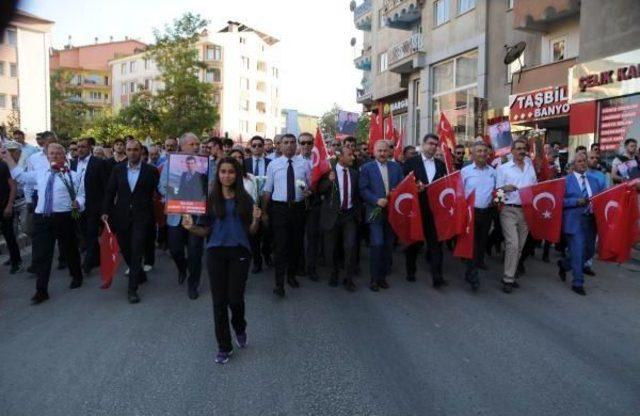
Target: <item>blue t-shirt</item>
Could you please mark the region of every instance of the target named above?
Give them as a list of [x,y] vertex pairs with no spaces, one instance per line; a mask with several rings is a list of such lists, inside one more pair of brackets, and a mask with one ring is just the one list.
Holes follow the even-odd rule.
[[235,211],[236,203],[235,199],[225,199],[225,217],[220,219],[212,212],[210,217],[211,225],[211,232],[208,238],[207,244],[207,248],[218,247],[234,247],[241,246],[246,248],[251,251],[247,230],[239,216],[236,215]]

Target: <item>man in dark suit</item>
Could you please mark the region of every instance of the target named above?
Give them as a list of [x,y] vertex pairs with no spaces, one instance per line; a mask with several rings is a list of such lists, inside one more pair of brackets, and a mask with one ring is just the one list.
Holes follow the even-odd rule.
[[207,181],[205,177],[196,170],[196,160],[194,156],[188,156],[185,160],[187,171],[182,173],[177,194],[177,199],[188,201],[197,201],[205,199],[206,193],[206,187]]
[[82,213],[79,221],[82,240],[82,247],[84,251],[83,270],[86,275],[90,273],[92,268],[99,266],[99,249],[98,240],[103,204],[102,198],[108,179],[109,167],[106,161],[92,156],[95,138],[90,137],[79,139],[77,149],[78,158],[71,161],[71,170],[79,174],[85,191],[86,199],[85,209]]
[[127,162],[118,164],[113,169],[107,185],[105,194],[102,219],[109,222],[115,232],[123,256],[130,270],[129,276],[128,299],[130,303],[138,303],[140,299],[137,292],[139,284],[146,282],[146,275],[142,268],[142,262],[145,246],[145,239],[148,238],[149,222],[153,220],[153,196],[159,181],[157,170],[153,167],[141,162],[142,144],[135,139],[127,141],[126,148]]
[[336,248],[341,240],[346,274],[343,284],[348,291],[355,291],[355,286],[353,282],[356,266],[356,255],[355,251],[356,243],[357,226],[361,204],[358,189],[358,172],[352,168],[354,159],[353,150],[347,146],[338,152],[338,162],[329,173],[322,178],[318,185],[318,192],[322,197],[322,202],[320,214],[320,227],[324,236],[325,257],[331,269],[330,286],[338,286],[339,276],[339,269],[337,263]]
[[363,165],[360,172],[359,188],[361,197],[365,205],[365,217],[370,233],[370,268],[371,278],[370,289],[377,292],[380,288],[385,289],[389,288],[386,278],[390,271],[392,259],[393,244],[395,236],[387,219],[386,210],[388,202],[388,195],[403,179],[402,169],[396,162],[389,160],[389,144],[384,140],[378,140],[374,148],[375,160]]
[[[438,240],[433,217],[428,202],[425,186],[440,178],[444,177],[447,173],[445,164],[434,157],[439,144],[439,137],[433,134],[426,134],[422,141],[420,154],[404,162],[404,171],[405,175],[413,172],[418,183],[419,199],[425,238],[427,245],[427,257],[431,267],[433,286],[437,288],[448,284],[443,278],[442,265],[443,256],[441,244]],[[416,260],[423,243],[416,243],[406,248],[405,252],[407,281],[416,281]]]
[[[249,237],[252,249],[253,266],[252,273],[258,273],[262,271],[263,256],[266,267],[271,267],[272,263],[271,256],[271,234],[265,225],[262,222],[257,232]],[[244,159],[244,164],[245,172],[253,174],[256,178],[260,178],[257,182],[263,187],[265,182],[267,167],[271,161],[265,154],[264,150],[265,140],[260,136],[253,136],[250,142],[252,156]],[[262,189],[257,189],[258,203],[261,197]]]

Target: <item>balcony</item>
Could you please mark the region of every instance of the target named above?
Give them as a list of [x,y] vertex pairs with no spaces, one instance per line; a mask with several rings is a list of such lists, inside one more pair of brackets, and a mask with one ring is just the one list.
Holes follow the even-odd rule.
[[357,69],[365,71],[370,71],[371,69],[371,49],[370,47],[362,50],[362,54],[354,60],[354,63]]
[[545,64],[529,68],[525,67],[523,70],[520,79],[518,73],[513,73],[513,94],[517,94],[524,93],[552,86],[559,86],[567,84],[567,76],[569,68],[576,64],[576,58],[572,58],[552,63]]
[[358,88],[356,89],[356,93],[357,97],[356,100],[359,104],[368,105],[373,104],[372,94],[372,90],[369,86],[369,88],[363,87],[365,88]]
[[365,31],[370,31],[372,26],[372,0],[366,0],[354,9],[354,23],[357,29]]
[[528,0],[514,0],[513,12],[514,14],[513,27],[520,30],[545,33],[549,31],[552,25],[565,19],[576,17],[580,15],[580,0],[538,0],[534,1]]
[[390,48],[387,53],[388,57],[388,69],[392,72],[400,74],[408,74],[416,71],[425,66],[425,56],[423,42],[423,35],[420,33],[415,33],[402,42]]
[[411,29],[413,26],[421,21],[422,7],[424,0],[384,0],[383,7],[384,18],[388,27],[399,29]]

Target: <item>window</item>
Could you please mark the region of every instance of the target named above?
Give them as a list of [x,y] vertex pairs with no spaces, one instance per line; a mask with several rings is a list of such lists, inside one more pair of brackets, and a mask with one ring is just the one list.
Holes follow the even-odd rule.
[[513,1],[515,0],[507,0],[507,9],[510,10],[513,8]]
[[470,10],[474,8],[475,8],[476,4],[475,5],[476,1],[474,0],[458,0],[457,13],[459,15],[465,13]]
[[267,89],[266,84],[265,82],[260,81],[258,82],[256,87],[258,91],[262,92],[266,92]]
[[151,90],[152,86],[152,80],[148,78],[144,80],[144,89],[147,90]]
[[206,60],[210,60],[219,61],[221,60],[221,47],[216,45],[208,45],[210,46],[206,46]]
[[90,91],[89,94],[89,98],[92,100],[102,100],[102,93],[100,92]]
[[5,108],[6,106],[6,95],[4,94],[0,94],[0,108]]
[[432,70],[433,87],[432,114],[433,131],[435,131],[440,117],[440,112],[444,113],[452,125],[459,142],[472,137],[474,133],[474,98],[477,94],[477,73],[478,51],[472,51],[445,62],[435,65]]
[[11,98],[11,108],[14,110],[18,110],[19,108],[19,103],[18,96],[14,95],[12,95]]
[[135,73],[136,67],[136,61],[131,61],[129,64],[129,72],[133,73],[134,71]]
[[249,126],[249,122],[245,120],[240,120],[240,131],[244,133],[248,133]]
[[434,18],[435,16],[434,23],[436,27],[443,24],[450,20],[449,11],[450,13],[450,0],[436,0],[434,3]]
[[240,102],[240,110],[245,111],[249,111],[250,104],[248,99],[242,99]]
[[219,92],[215,92],[213,98],[214,103],[217,105],[219,105],[221,101],[221,96]]
[[382,7],[379,11],[379,20],[378,24],[380,29],[386,27],[386,22],[384,14],[384,10]]
[[145,58],[143,62],[144,62],[144,69],[147,70],[150,68],[150,60]]
[[239,40],[239,41],[241,44],[245,44],[246,43],[246,39],[244,37],[240,37]]
[[555,38],[550,41],[550,54],[551,62],[555,62],[560,61],[565,59],[566,55],[566,36],[565,36]]
[[266,73],[267,71],[267,64],[263,61],[258,61],[257,64],[257,69],[258,71]]
[[4,71],[5,65],[4,67],[4,62],[0,61],[0,76],[4,76],[5,74],[5,69]]
[[219,69],[217,68],[207,68],[205,78],[207,83],[220,82],[221,82],[221,73]]
[[257,122],[256,125],[256,129],[255,129],[257,133],[261,133],[263,135],[267,134],[266,133],[266,124],[262,122]]
[[241,90],[247,90],[247,92],[250,88],[249,78],[241,78],[240,81],[240,86]]
[[264,114],[266,113],[266,103],[262,102],[256,102],[256,109],[259,113]]
[[272,74],[274,78],[278,78],[279,76],[279,72],[278,68],[272,67]]
[[248,70],[250,70],[250,60],[248,57],[242,56],[242,68]]
[[387,70],[388,68],[388,57],[387,52],[384,52],[380,54],[379,55],[378,65],[379,69],[379,73],[381,73]]
[[121,66],[121,74],[123,75],[127,73],[127,67],[126,63],[122,63]]
[[107,93],[104,94],[104,99],[107,100],[109,99],[109,94]]
[[106,76],[104,78],[104,85],[107,86],[109,85],[109,78],[110,77]]
[[6,30],[6,42],[8,45],[15,46],[17,45],[17,32],[15,28],[10,28]]
[[128,84],[126,83],[122,83],[121,87],[122,93],[123,94],[128,94]]
[[129,85],[129,91],[131,94],[135,93],[136,89],[136,85],[135,82],[130,82]]
[[17,64],[13,63],[10,63],[10,77],[17,77]]

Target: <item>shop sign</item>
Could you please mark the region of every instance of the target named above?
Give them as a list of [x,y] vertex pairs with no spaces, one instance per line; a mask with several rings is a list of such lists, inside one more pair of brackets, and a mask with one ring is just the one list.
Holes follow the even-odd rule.
[[408,98],[406,98],[390,103],[386,103],[384,106],[384,114],[387,115],[391,113],[393,114],[407,112],[408,110]]
[[600,146],[601,150],[617,150],[621,142],[630,137],[640,137],[640,94],[636,94],[628,96],[604,100],[599,103],[598,133]]
[[509,115],[511,123],[525,123],[560,117],[568,116],[570,109],[570,105],[567,98],[567,85],[562,85],[510,96],[510,113]]

